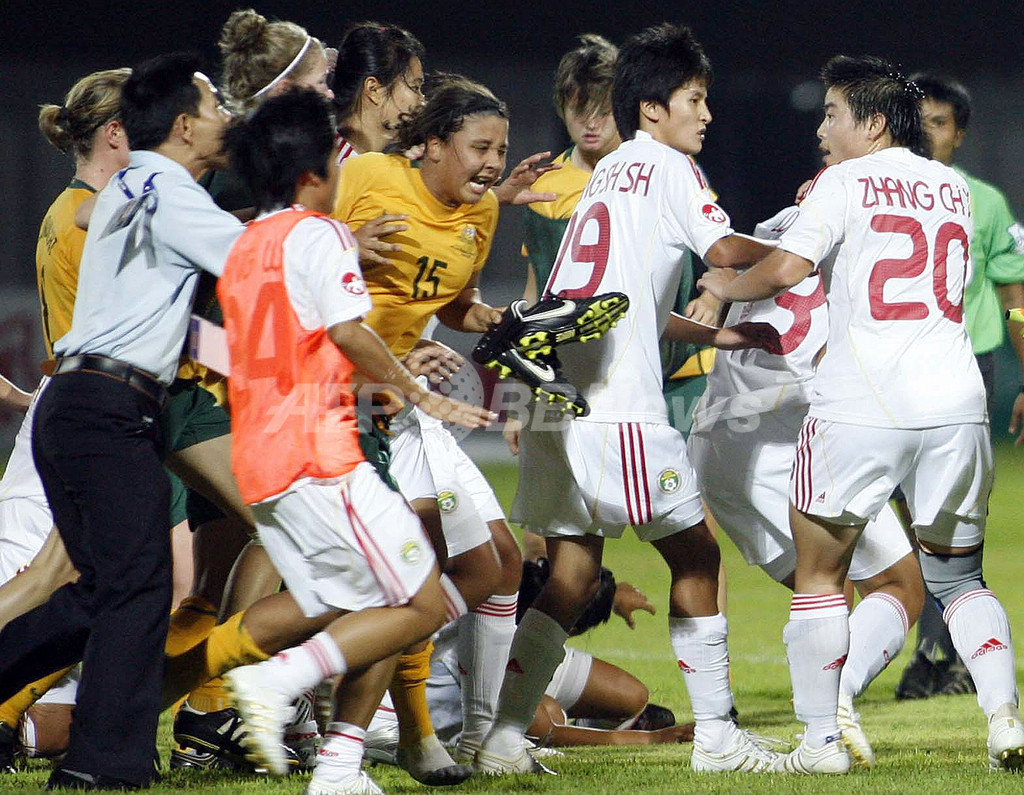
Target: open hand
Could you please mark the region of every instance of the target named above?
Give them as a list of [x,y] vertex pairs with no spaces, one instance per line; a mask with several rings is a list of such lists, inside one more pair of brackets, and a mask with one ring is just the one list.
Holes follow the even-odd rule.
[[353,233],[358,243],[360,262],[364,264],[373,265],[389,264],[389,259],[383,255],[387,253],[401,251],[401,245],[384,242],[383,238],[394,233],[408,230],[408,224],[400,223],[406,219],[406,215],[384,213],[377,218],[366,223]]
[[542,162],[551,156],[550,150],[533,154],[520,162],[503,182],[493,188],[495,194],[502,205],[520,205],[544,201],[553,201],[557,198],[557,194],[551,192],[541,193],[534,192],[530,189],[533,184],[542,174],[562,168],[561,164]]

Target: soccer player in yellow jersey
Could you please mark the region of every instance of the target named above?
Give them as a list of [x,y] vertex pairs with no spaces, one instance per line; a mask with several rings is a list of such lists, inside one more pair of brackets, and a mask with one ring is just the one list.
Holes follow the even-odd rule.
[[[70,327],[85,233],[74,225],[74,215],[79,205],[106,184],[111,175],[128,164],[128,143],[117,114],[121,86],[130,74],[126,68],[96,72],[82,79],[68,92],[63,105],[43,105],[39,115],[39,128],[50,143],[63,153],[74,155],[76,171],[70,184],[50,206],[41,225],[36,254],[37,279],[41,303],[44,340],[48,356],[52,357],[53,341],[64,335]],[[33,462],[30,443],[35,401],[30,405],[0,486],[0,582],[8,581],[33,559],[53,528],[52,515]],[[53,737],[39,737],[36,747],[43,752],[63,750],[67,742],[67,728],[73,707],[76,681],[72,680],[49,694],[47,710],[65,716],[50,723],[58,730]],[[26,587],[38,582],[39,594],[47,594],[64,582],[73,569],[70,565],[46,565],[54,559],[45,556],[23,576]],[[0,768],[7,768],[14,745],[14,732],[22,707],[4,704],[0,709]],[[67,561],[58,537],[54,532],[47,551],[56,550],[56,557]],[[28,605],[23,592],[16,609],[20,615],[47,597]],[[47,685],[51,685],[62,677],[56,676]]]
[[584,34],[579,37],[579,46],[565,54],[560,61],[556,72],[554,101],[556,110],[572,142],[569,148],[553,161],[563,168],[543,175],[534,183],[533,190],[553,192],[558,197],[552,202],[538,202],[528,205],[525,221],[525,239],[522,251],[528,262],[528,275],[524,297],[532,303],[537,300],[549,276],[566,226],[598,161],[621,143],[611,112],[610,95],[617,48],[605,38],[595,34]]
[[[385,212],[405,215],[408,229],[386,238],[400,249],[388,253],[386,264],[364,263],[364,275],[375,305],[366,319],[400,359],[420,340],[433,316],[452,329],[476,333],[488,330],[502,314],[482,301],[477,285],[479,273],[487,258],[497,220],[499,202],[491,190],[504,171],[509,120],[505,105],[484,87],[458,76],[445,76],[434,87],[424,108],[399,127],[393,148],[400,153],[421,146],[425,154],[416,164],[399,154],[374,153],[348,158],[343,165],[334,215],[357,229]],[[470,759],[490,723],[514,622],[521,558],[492,492],[442,427],[433,427],[415,410],[392,420],[392,471],[404,495],[412,502],[430,500],[441,506],[448,557],[447,570],[471,610],[459,628],[459,659],[463,668],[464,726],[457,757]],[[440,459],[459,460],[450,473],[440,474]],[[450,475],[454,480],[451,499],[447,496]]]

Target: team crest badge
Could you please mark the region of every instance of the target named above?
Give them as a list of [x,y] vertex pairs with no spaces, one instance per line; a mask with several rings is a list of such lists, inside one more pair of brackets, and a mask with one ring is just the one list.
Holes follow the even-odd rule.
[[705,203],[701,210],[703,216],[713,223],[724,223],[727,221],[727,217],[724,211],[718,206],[712,203]]
[[415,565],[420,561],[422,554],[420,546],[416,541],[410,539],[405,542],[402,547],[400,553],[401,558],[409,565]]
[[437,496],[437,500],[439,509],[442,513],[450,513],[457,509],[458,503],[458,498],[454,491],[448,490],[440,490]]
[[342,278],[342,286],[345,291],[353,295],[361,295],[365,294],[367,289],[364,281],[360,275],[352,272],[348,272]]
[[466,225],[462,230],[460,236],[463,240],[469,242],[474,240],[476,236],[476,228],[471,225]]
[[665,469],[659,474],[658,481],[659,490],[667,494],[675,493],[679,488],[681,484],[681,479],[679,473],[673,469]]

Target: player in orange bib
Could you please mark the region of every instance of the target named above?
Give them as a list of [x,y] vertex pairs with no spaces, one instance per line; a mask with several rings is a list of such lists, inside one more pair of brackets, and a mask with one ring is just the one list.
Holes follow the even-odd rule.
[[[269,100],[227,137],[236,170],[257,201],[258,216],[233,248],[218,286],[231,357],[230,397],[233,414],[233,468],[245,499],[251,504],[264,545],[306,615],[338,615],[323,632],[261,664],[236,669],[226,676],[246,725],[251,753],[277,774],[287,769],[280,739],[296,695],[327,677],[348,673],[349,680],[379,679],[380,666],[393,667],[398,651],[434,632],[446,618],[465,611],[457,592],[437,570],[432,548],[413,512],[364,459],[358,440],[350,378],[356,369],[432,415],[471,428],[489,425],[490,412],[424,391],[361,320],[371,307],[353,239],[345,226],[324,216],[334,200],[338,171],[333,156],[333,133],[328,105],[312,92],[296,92]],[[372,791],[360,768],[363,726],[335,721],[330,725],[309,792]]]

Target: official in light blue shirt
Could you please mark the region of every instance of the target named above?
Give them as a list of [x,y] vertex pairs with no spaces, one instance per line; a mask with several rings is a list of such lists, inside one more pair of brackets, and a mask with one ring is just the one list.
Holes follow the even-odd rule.
[[169,386],[177,370],[201,269],[219,277],[230,249],[244,227],[234,216],[221,210],[181,163],[155,151],[132,151],[130,167],[114,176],[97,198],[83,254],[71,330],[53,345],[57,358],[84,353],[99,354],[131,364]]
[[222,136],[230,117],[193,57],[168,54],[138,65],[122,88],[121,118],[133,150],[130,168],[115,175],[98,197],[82,259],[71,330],[54,345],[58,359],[52,380],[38,399],[32,441],[33,457],[64,546],[81,578],[57,590],[48,602],[8,623],[0,634],[0,700],[6,700],[25,685],[79,659],[84,663],[67,753],[51,776],[48,788],[127,789],[149,786],[154,776],[153,753],[160,710],[163,661],[172,591],[169,522],[170,483],[163,467],[163,409],[183,345],[200,270],[219,274],[242,225],[217,207],[195,179],[221,162]]

